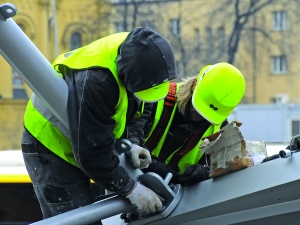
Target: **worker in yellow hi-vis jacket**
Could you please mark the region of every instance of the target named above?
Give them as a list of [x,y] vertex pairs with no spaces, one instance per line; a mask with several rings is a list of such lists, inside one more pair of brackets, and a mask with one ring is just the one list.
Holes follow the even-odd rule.
[[145,145],[151,152],[153,156],[153,161],[148,168],[142,170],[145,172],[155,172],[159,174],[164,178],[168,172],[174,173],[171,182],[179,183],[185,186],[190,185],[208,179],[209,175],[206,159],[203,154],[199,154],[199,147],[203,138],[211,135],[217,132],[220,128],[228,123],[227,118],[242,99],[245,91],[245,81],[243,75],[237,68],[230,64],[226,63],[217,63],[217,64],[205,66],[200,72],[198,76],[192,77],[181,83],[171,83],[168,95],[165,99],[153,104],[152,105],[152,116],[149,117],[145,130],[150,133],[146,139]]
[[130,178],[125,170],[119,166],[118,156],[113,153],[115,146],[115,140],[121,138],[128,138],[133,144],[128,154],[133,165],[137,168],[146,168],[151,161],[151,157],[148,151],[140,145],[143,140],[143,132],[134,116],[136,112],[140,101],[153,102],[163,99],[167,94],[170,80],[177,77],[173,51],[168,41],[158,33],[149,28],[137,28],[132,31],[114,34],[100,39],[88,45],[61,55],[53,62],[53,66],[68,84],[68,106],[69,132],[63,129],[61,125],[34,94],[29,101],[24,116],[24,130],[22,142],[22,149],[26,167],[31,179],[45,219],[46,218],[89,204],[93,202],[90,187],[90,179],[107,190],[128,198],[133,205],[143,214],[153,213],[162,209],[162,203],[159,197],[151,190]]

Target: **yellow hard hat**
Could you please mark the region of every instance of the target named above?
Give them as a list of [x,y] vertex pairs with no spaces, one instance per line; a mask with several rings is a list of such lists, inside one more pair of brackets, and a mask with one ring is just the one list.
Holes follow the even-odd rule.
[[202,68],[198,76],[197,83],[193,92],[192,103],[197,112],[208,121],[213,124],[218,125],[222,123],[229,115],[239,103],[243,97],[246,87],[244,78],[241,72],[237,68],[230,64],[221,62],[213,65],[208,65]]

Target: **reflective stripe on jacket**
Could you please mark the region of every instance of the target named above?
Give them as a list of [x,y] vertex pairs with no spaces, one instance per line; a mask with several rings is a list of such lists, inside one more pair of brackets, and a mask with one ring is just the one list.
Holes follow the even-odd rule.
[[[92,68],[108,68],[114,76],[119,86],[119,100],[116,106],[116,113],[112,118],[116,121],[116,125],[113,131],[113,135],[116,139],[121,137],[124,131],[126,124],[126,116],[128,104],[128,99],[125,87],[119,79],[117,72],[116,60],[119,47],[129,34],[128,32],[118,33],[98,40],[88,45],[70,52],[60,55],[52,64],[59,74],[63,77],[62,71],[64,66],[73,70],[82,70]],[[47,148],[71,164],[76,165],[68,132],[62,129],[59,123],[44,106],[34,94],[28,102],[24,117],[24,126],[29,132]]]

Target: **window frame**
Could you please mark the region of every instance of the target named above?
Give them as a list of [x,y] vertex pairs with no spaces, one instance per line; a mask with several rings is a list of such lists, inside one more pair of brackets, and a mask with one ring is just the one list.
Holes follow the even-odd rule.
[[287,29],[287,12],[284,10],[279,10],[277,11],[273,11],[272,14],[272,29],[275,31],[283,31]]
[[[83,46],[83,39],[82,35],[83,36],[81,32],[75,31],[71,33],[70,40],[70,49],[71,51],[75,49],[79,48]],[[78,38],[75,36],[81,37],[77,40],[76,41],[78,43],[74,44],[75,41],[74,40],[75,40],[74,37]]]
[[271,59],[271,73],[274,75],[283,75],[287,73],[287,60],[285,55],[280,55],[278,56],[272,56]]
[[171,35],[176,36],[174,37],[179,37],[181,32],[180,23],[180,19],[170,19],[170,31]]

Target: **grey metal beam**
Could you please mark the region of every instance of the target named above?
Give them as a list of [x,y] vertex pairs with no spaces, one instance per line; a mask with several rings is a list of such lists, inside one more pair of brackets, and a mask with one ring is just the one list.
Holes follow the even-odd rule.
[[[50,63],[19,27],[12,18],[6,18],[10,15],[14,15],[16,12],[16,8],[11,4],[4,4],[0,6],[0,53],[6,60],[16,71],[32,90],[36,94],[55,117],[61,122],[64,127],[68,130],[67,106],[66,104],[68,96],[68,88],[66,82],[60,82],[62,79],[54,69]],[[47,86],[46,88],[39,88],[42,86],[40,85]]]
[[[256,225],[275,224],[277,225],[300,224],[300,194],[299,190],[300,184],[300,154],[294,154],[290,158],[284,159],[278,159],[226,175],[218,178],[205,181],[193,186],[184,188],[182,197],[176,208],[171,212],[169,216],[154,220],[151,216],[129,223],[133,225],[151,224],[160,225],[178,224],[185,225],[204,225],[247,224]],[[97,215],[102,215],[104,209],[99,206]],[[73,223],[57,223],[69,225]],[[104,201],[110,201],[110,199]]]
[[100,201],[90,205],[84,206],[80,208],[52,217],[46,219],[32,224],[33,225],[77,225],[90,224],[112,216],[120,214],[126,212],[132,211],[132,207],[128,200],[127,201],[124,197],[114,196],[108,199]]
[[[243,210],[227,214],[214,216],[213,217],[201,219],[190,222],[182,223],[185,225],[201,224],[202,225],[209,225],[213,224],[214,225],[235,224],[242,223],[247,221],[257,221],[261,219],[270,218],[268,221],[268,224],[279,224],[279,221],[284,218],[284,220],[281,224],[287,225],[285,215],[291,218],[291,213],[299,213],[300,200],[298,200],[281,203],[276,204],[267,206],[259,207],[247,210]],[[252,222],[253,225],[256,222]],[[277,218],[280,217],[280,219]]]
[[[224,218],[219,224],[234,224],[234,221],[239,222],[250,220],[254,220],[253,224],[259,223],[260,220],[274,217],[280,210],[282,214],[278,221],[285,219],[284,214],[288,217],[289,213],[298,212],[298,216],[294,220],[300,222],[300,206],[294,208],[290,207],[300,200],[300,153],[297,153],[286,159],[281,158],[258,165],[213,179],[202,182],[193,186],[184,188],[184,194],[179,204],[168,218],[162,221],[156,221],[155,225],[176,224],[201,224],[200,221],[207,225],[211,221],[213,225],[217,224],[218,218]],[[271,215],[269,213],[271,208],[279,210]],[[252,212],[260,212],[260,217]],[[286,224],[282,223],[275,223],[278,224]]]

